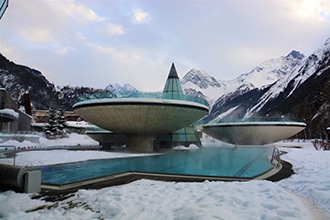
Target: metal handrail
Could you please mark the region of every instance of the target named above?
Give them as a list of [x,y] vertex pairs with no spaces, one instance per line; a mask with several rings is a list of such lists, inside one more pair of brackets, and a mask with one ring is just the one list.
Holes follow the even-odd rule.
[[278,167],[281,161],[280,156],[281,154],[279,149],[275,147],[272,153],[271,162],[276,168]]
[[228,123],[232,123],[249,122],[298,122],[290,118],[282,117],[261,117],[259,118],[222,118],[218,119],[218,118],[213,120],[208,123],[211,124]]
[[180,94],[175,98],[166,98],[166,97],[165,95],[164,97],[162,92],[129,92],[125,93],[113,92],[98,92],[100,93],[96,93],[79,96],[76,102],[86,101],[85,100],[106,99],[127,98],[146,98],[161,99],[182,100],[194,102],[202,104],[206,106],[209,106],[209,104],[205,99],[193,96],[186,95],[184,94]]

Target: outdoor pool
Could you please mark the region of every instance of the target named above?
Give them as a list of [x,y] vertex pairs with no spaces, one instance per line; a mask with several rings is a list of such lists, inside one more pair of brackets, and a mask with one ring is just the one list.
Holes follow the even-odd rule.
[[61,165],[49,166],[42,167],[42,184],[48,184],[61,185],[94,178],[122,173],[129,172],[140,172],[166,174],[173,174],[199,176],[220,177],[228,177],[251,178],[265,173],[273,167],[269,158],[272,155],[273,147],[255,147],[233,148],[208,147],[193,150],[171,151],[167,153],[154,155],[134,157],[106,159],[92,160]]

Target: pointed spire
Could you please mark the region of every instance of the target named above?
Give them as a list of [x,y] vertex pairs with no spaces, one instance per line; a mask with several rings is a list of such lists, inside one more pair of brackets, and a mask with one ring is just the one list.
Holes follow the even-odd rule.
[[171,68],[169,73],[168,78],[179,78],[175,67],[174,63],[172,63]]
[[166,99],[170,99],[185,100],[185,95],[184,95],[182,90],[180,81],[174,64],[173,62],[166,82],[163,91],[162,98]]

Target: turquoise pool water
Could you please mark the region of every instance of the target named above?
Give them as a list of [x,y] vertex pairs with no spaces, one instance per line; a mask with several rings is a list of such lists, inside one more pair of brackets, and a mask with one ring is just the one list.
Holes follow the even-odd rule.
[[272,168],[269,157],[272,153],[273,148],[264,148],[259,147],[253,148],[204,148],[186,151],[175,151],[159,155],[138,157],[93,160],[54,166],[47,166],[42,169],[42,183],[53,184],[65,184],[88,179],[109,175],[131,171],[138,172],[144,172],[168,174],[196,175],[218,177],[236,177],[251,178],[259,175],[267,171]]

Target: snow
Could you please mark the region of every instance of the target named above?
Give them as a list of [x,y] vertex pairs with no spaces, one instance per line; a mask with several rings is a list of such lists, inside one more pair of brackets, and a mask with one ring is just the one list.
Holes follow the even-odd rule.
[[17,120],[19,117],[19,113],[16,112],[12,109],[1,109],[0,112],[0,114],[7,115],[11,116]]
[[[248,113],[243,117],[248,117],[259,111],[267,102],[279,96],[280,93],[284,91],[284,89],[288,88],[289,83],[293,83],[293,87],[289,93],[286,98],[292,95],[296,89],[302,84],[317,71],[320,67],[319,62],[326,56],[330,49],[329,38],[321,47],[315,50],[313,54],[305,58],[300,62],[296,63],[295,66],[286,70],[288,73],[286,77],[279,77],[274,84],[266,93],[262,95],[257,105],[250,109]],[[320,74],[327,69],[321,69],[318,74]],[[254,74],[250,74],[257,77],[258,79],[258,75]],[[260,80],[262,78],[260,74]],[[288,65],[290,64],[285,64]]]
[[318,206],[327,213],[330,218],[330,174],[329,170],[330,164],[330,151],[317,151],[312,148],[308,150],[286,149],[288,152],[288,154],[282,156],[281,158],[290,162],[295,165],[293,170],[297,173],[290,178],[279,181],[279,185],[296,193],[302,195],[309,200],[314,204]]
[[[243,74],[231,80],[216,80],[205,71],[201,70],[192,69],[185,75],[181,81],[182,87],[185,89],[194,89],[195,91],[199,91],[206,96],[209,103],[212,104],[220,97],[234,92],[240,90],[259,88],[260,89],[266,86],[268,86],[283,78],[286,79],[286,75],[288,75],[293,71],[295,67],[300,66],[303,60],[304,55],[298,52],[294,51],[286,56],[282,56],[276,59],[271,59],[264,62],[259,65],[253,69],[248,73]],[[294,53],[297,56],[293,56]]]
[[285,78],[286,74],[292,72],[293,69],[301,63],[301,57],[296,57],[290,56],[291,52],[288,56],[282,56],[276,59],[271,59],[264,62],[259,65],[250,72],[246,74],[243,74],[236,79],[244,83],[253,85],[253,88],[261,88],[268,85],[272,84],[281,78]]
[[[208,101],[211,107],[216,107],[225,100],[229,100],[233,103],[235,98],[251,90],[256,89],[263,93],[257,102],[252,102],[241,111],[245,111],[244,118],[248,118],[255,114],[267,104],[278,97],[282,92],[286,91],[286,98],[292,95],[294,91],[315,73],[319,76],[330,67],[320,65],[326,62],[330,49],[330,38],[309,56],[307,57],[296,51],[292,51],[286,56],[282,56],[278,58],[268,60],[260,64],[249,72],[241,75],[231,80],[212,80],[215,78],[204,71],[193,69],[186,74],[181,81],[182,88],[193,94],[192,90],[197,94],[202,94],[204,98]],[[222,109],[212,109],[212,115],[216,117],[223,112],[228,110],[222,105]],[[228,115],[234,117],[236,115]]]
[[104,88],[106,89],[104,90],[107,90],[114,93],[126,94],[130,94],[138,92],[137,91],[137,89],[131,85],[127,83],[122,86],[120,84],[116,83],[114,84],[110,84]]
[[224,118],[229,115],[239,107],[239,105],[234,107],[233,107],[222,113],[217,116],[215,120],[221,119]]
[[[281,158],[293,164],[293,168],[296,173],[290,177],[277,182],[273,182],[262,180],[255,180],[244,182],[227,182],[215,181],[193,182],[166,182],[142,179],[127,184],[94,190],[83,189],[78,191],[71,197],[59,202],[49,202],[39,199],[31,199],[31,194],[18,193],[7,191],[0,193],[0,219],[18,219],[330,219],[330,174],[328,170],[330,166],[330,151],[316,151],[311,142],[279,142],[275,145],[288,153],[281,156]],[[21,165],[43,165],[76,161],[91,159],[108,158],[119,156],[125,156],[125,153],[114,153],[91,150],[87,151],[71,151],[63,150],[31,151],[19,152],[16,161]],[[81,136],[75,136],[75,140],[82,144],[91,141]],[[44,142],[46,148],[54,143]],[[0,159],[1,164],[9,159]]]
[[67,127],[78,128],[87,128],[91,126],[92,125],[85,121],[66,121],[65,124]]
[[210,86],[205,89],[202,89],[198,87],[199,86],[193,83],[195,82],[188,81],[184,83],[186,84],[182,84],[182,88],[185,89],[194,89],[196,92],[196,94],[198,90],[199,91],[204,95],[208,98],[207,99],[208,103],[212,105],[219,97],[225,93],[225,88],[221,87],[216,87]]

